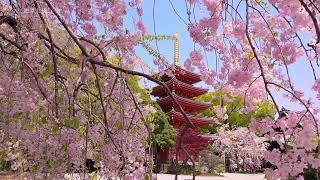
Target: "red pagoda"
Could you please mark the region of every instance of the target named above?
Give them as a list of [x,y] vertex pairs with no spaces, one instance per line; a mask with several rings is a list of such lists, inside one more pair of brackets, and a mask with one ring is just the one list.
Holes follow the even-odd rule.
[[[193,100],[193,98],[201,95],[206,93],[209,89],[204,89],[192,85],[201,81],[200,75],[194,73],[190,71],[184,69],[179,66],[178,63],[179,56],[178,51],[178,36],[179,35],[175,34],[174,53],[174,64],[163,72],[158,74],[158,75],[162,82],[165,82],[172,94],[183,109],[186,113],[189,119],[196,127],[201,127],[213,123],[213,119],[209,118],[201,118],[194,115],[195,113],[206,109],[212,105],[210,103],[200,102]],[[174,103],[172,99],[168,95],[165,90],[162,86],[157,86],[152,89],[151,95],[158,97],[157,102],[162,109],[168,116],[172,125],[177,129],[185,125],[186,121],[184,117]],[[169,152],[168,150],[160,150],[160,160],[164,161],[168,160]],[[178,156],[180,160],[185,157]]]

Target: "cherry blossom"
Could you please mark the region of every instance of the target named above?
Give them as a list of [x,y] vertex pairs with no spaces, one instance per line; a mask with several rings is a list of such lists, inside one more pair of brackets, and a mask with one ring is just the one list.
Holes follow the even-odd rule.
[[[59,0],[9,1],[5,0],[0,2],[0,72],[0,151],[4,160],[12,162],[12,171],[24,171],[26,176],[31,178],[35,174],[56,179],[63,178],[66,172],[74,173],[85,171],[82,165],[87,158],[95,159],[100,169],[98,173],[108,178],[143,179],[146,173],[151,174],[151,168],[144,166],[146,162],[152,162],[152,154],[146,151],[149,147],[151,130],[145,118],[154,111],[150,105],[145,105],[137,93],[130,89],[129,79],[133,76],[139,76],[162,85],[150,72],[141,71],[141,67],[145,65],[135,50],[143,33],[147,33],[146,22],[143,18],[145,10],[141,0],[94,0],[83,0],[75,1]],[[200,74],[203,81],[212,88],[244,99],[244,112],[250,112],[258,104],[267,100],[276,110],[276,115],[259,121],[252,120],[249,131],[245,129],[238,129],[230,132],[222,128],[218,134],[224,145],[221,151],[232,152],[239,148],[239,156],[245,157],[243,162],[258,163],[262,158],[273,165],[265,172],[269,179],[303,179],[302,173],[311,166],[319,173],[319,138],[319,104],[320,96],[318,70],[320,36],[319,19],[319,1],[291,0],[241,1],[189,0],[185,2],[187,11],[179,19],[184,21],[194,46],[184,64],[186,68]],[[269,142],[276,142],[280,147],[265,151],[255,139],[264,139]],[[283,117],[280,107],[285,104],[278,97],[286,99],[294,108]],[[312,87],[305,87],[296,77],[298,72],[307,72],[304,81],[312,84]],[[161,70],[168,69],[164,56],[153,62]],[[220,117],[225,119],[223,106],[216,110]],[[207,60],[210,67],[204,62],[204,54],[211,54]],[[127,24],[133,25],[134,29],[126,28]],[[170,70],[160,72],[170,75]],[[308,96],[314,92],[317,97]],[[234,148],[230,141],[236,142]],[[194,7],[195,11],[191,11],[189,7]]]

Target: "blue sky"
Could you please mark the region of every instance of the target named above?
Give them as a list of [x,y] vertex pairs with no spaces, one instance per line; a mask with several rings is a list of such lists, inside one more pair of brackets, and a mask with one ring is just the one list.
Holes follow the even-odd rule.
[[[184,61],[189,55],[189,52],[193,50],[194,46],[193,42],[190,38],[187,30],[187,26],[183,23],[175,13],[170,4],[169,0],[155,0],[156,5],[155,8],[155,13],[156,33],[159,35],[174,35],[175,31],[179,33],[180,63],[182,66]],[[315,94],[310,90],[312,86],[313,82],[312,80],[313,78],[311,69],[306,60],[302,60],[290,66],[289,70],[291,74],[295,87],[299,90],[305,91],[305,97],[315,97]],[[153,0],[144,0],[142,6],[144,10],[144,14],[142,18],[145,23],[147,30],[149,34],[154,34],[153,23]],[[158,43],[160,52],[163,55],[170,61],[172,62],[173,56],[173,41],[162,41]],[[303,108],[289,102],[284,98],[282,96],[280,92],[275,92],[274,90],[275,97],[280,107],[284,106],[289,109],[294,109],[299,110],[303,109]],[[186,8],[184,0],[171,0],[175,8],[179,14],[183,19],[187,20]],[[137,47],[137,53],[149,66],[153,67],[153,57],[149,55],[144,49]],[[209,53],[207,57],[208,64],[210,68],[215,67],[215,57]],[[133,28],[132,21],[130,13],[134,13],[130,9],[128,19],[124,22],[129,29]],[[204,84],[200,84],[200,86],[204,87]],[[310,39],[305,37],[305,41],[306,40]]]
[[[193,44],[191,38],[190,40],[189,34],[187,30],[187,26],[179,19],[172,9],[170,4],[168,0],[156,0],[155,13],[154,18],[155,16],[156,31],[157,35],[174,35],[175,31],[179,33],[179,38],[180,58],[181,64],[183,64],[183,60],[187,58],[190,52],[193,48]],[[154,34],[153,21],[153,0],[145,0],[142,5],[144,10],[144,15],[142,18],[145,23],[147,30],[149,34]],[[160,53],[165,56],[168,60],[172,60],[173,54],[173,41],[162,41],[158,42],[159,48]],[[145,58],[144,60],[150,65],[152,65],[153,57],[149,56],[145,51],[145,50],[141,48],[137,48],[138,53],[141,57]],[[179,1],[173,0],[176,5],[177,9],[182,16],[186,14],[185,6],[184,5],[184,1],[180,0]]]

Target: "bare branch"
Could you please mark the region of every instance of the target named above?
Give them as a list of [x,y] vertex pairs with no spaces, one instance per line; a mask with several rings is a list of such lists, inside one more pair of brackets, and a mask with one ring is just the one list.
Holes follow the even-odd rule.
[[313,22],[317,36],[317,40],[315,44],[318,44],[320,41],[320,30],[319,25],[317,19],[314,14],[308,7],[306,3],[305,4],[304,0],[299,0],[300,4],[302,5],[309,15]]

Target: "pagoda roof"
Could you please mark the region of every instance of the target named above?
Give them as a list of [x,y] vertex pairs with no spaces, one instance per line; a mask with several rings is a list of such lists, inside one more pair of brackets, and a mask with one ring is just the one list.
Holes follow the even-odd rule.
[[[189,119],[195,126],[200,127],[214,123],[214,118],[210,118],[204,117],[203,118],[194,116],[194,115],[187,114],[187,116]],[[171,120],[174,125],[181,125],[186,123],[186,121],[182,113],[178,112],[173,109],[167,113]]]
[[181,67],[177,65],[173,65],[168,68],[169,69],[164,70],[164,72],[157,74],[160,75],[161,80],[165,82],[166,81],[168,81],[175,77],[177,79],[181,81],[189,84],[193,84],[201,81],[200,75],[182,68],[183,67]]
[[[169,89],[175,93],[184,97],[192,98],[206,93],[209,90],[197,87],[191,85],[181,81],[175,78],[172,78],[172,79],[166,82],[165,82]],[[167,93],[164,87],[162,86],[157,86],[152,89],[151,95],[160,97],[164,97],[167,96]]]
[[[173,96],[185,111],[191,112],[195,112],[204,110],[210,107],[211,105],[210,103],[204,102],[199,102],[186,98],[179,96],[174,93],[172,93]],[[176,107],[173,100],[170,96],[166,96],[166,97],[158,99],[157,102],[162,109],[163,111],[167,112],[171,110],[172,108]]]

